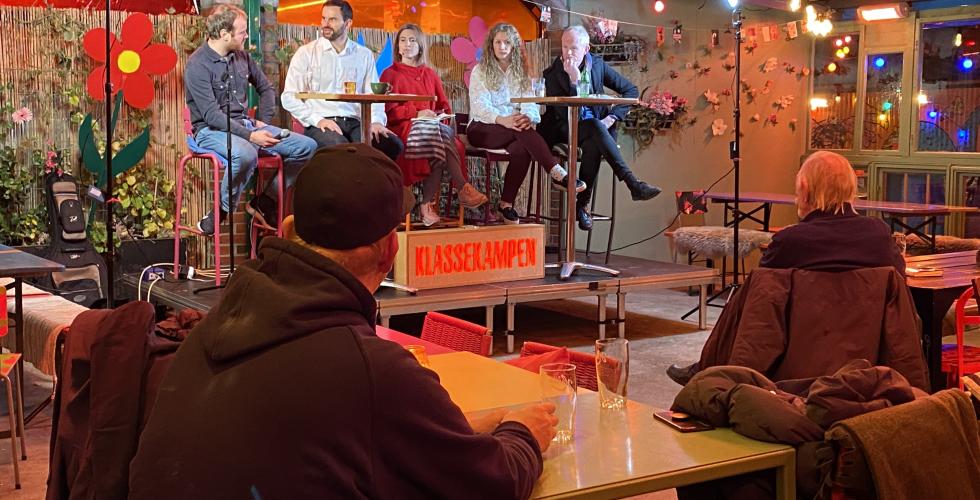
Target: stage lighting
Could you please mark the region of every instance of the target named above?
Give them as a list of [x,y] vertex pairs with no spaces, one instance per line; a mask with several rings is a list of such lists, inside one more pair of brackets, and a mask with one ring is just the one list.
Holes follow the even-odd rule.
[[908,6],[904,3],[894,3],[890,4],[878,5],[858,7],[857,14],[860,19],[866,22],[872,22],[877,21],[899,19],[908,16]]
[[665,9],[665,5],[663,1],[661,0],[657,0],[654,4],[654,8],[655,12],[659,13],[663,11]]
[[974,64],[973,60],[968,57],[962,57],[959,64],[963,71],[969,71],[973,68]]
[[954,37],[954,41],[953,43],[955,47],[960,47],[962,44],[962,33],[961,31],[957,31],[956,35]]
[[928,104],[928,98],[926,94],[924,92],[920,91],[917,97],[918,104],[923,105]]
[[886,60],[882,57],[877,57],[873,60],[873,64],[876,68],[881,69],[886,65]]

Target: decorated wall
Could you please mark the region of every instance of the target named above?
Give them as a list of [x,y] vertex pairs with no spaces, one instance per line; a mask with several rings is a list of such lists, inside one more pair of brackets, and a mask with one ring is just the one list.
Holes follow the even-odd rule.
[[[618,207],[614,249],[649,237],[670,224],[677,214],[674,191],[705,189],[720,179],[713,191],[731,191],[733,187],[732,164],[728,154],[728,143],[733,137],[733,96],[737,88],[742,94],[742,135],[741,190],[792,193],[795,174],[804,150],[805,124],[805,96],[812,35],[802,33],[800,23],[795,23],[795,34],[787,23],[802,18],[782,11],[751,8],[745,14],[746,41],[742,50],[742,85],[734,82],[734,37],[726,31],[732,15],[723,1],[665,1],[663,13],[655,13],[652,1],[605,2],[599,11],[594,1],[574,0],[568,10],[650,26],[618,24],[618,37],[640,39],[646,46],[635,62],[614,67],[638,86],[647,100],[658,92],[687,100],[686,111],[671,126],[652,135],[621,134],[620,147],[637,176],[665,190],[659,197],[647,202],[631,202],[627,188],[618,182]],[[664,260],[671,259],[668,238],[660,236],[618,252],[627,255]],[[601,212],[608,207],[612,177],[607,167],[602,169],[599,181],[599,193],[595,211]],[[773,225],[781,225],[797,221],[792,207],[774,208]],[[707,222],[720,224],[722,215],[720,205],[710,204]],[[605,242],[607,224],[596,223],[594,236]],[[578,247],[585,246],[585,234],[579,231]],[[583,17],[571,14],[571,23],[581,23]],[[711,47],[714,34],[718,45]],[[679,41],[674,34],[679,26]],[[658,44],[658,32],[664,40]]]

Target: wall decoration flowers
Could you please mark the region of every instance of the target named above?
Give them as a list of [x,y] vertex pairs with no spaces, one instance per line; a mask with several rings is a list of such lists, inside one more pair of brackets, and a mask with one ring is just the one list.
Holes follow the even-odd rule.
[[485,21],[481,17],[475,16],[469,21],[468,28],[468,38],[458,37],[452,40],[450,47],[450,51],[454,58],[467,66],[464,74],[464,81],[468,88],[472,70],[479,61],[482,55],[482,45],[488,33],[488,28]]
[[33,113],[29,108],[25,107],[21,107],[13,112],[11,115],[11,120],[17,125],[22,125],[32,120],[33,118]]

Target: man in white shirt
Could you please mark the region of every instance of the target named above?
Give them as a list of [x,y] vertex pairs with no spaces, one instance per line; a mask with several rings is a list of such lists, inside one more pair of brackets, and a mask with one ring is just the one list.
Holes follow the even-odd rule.
[[[360,118],[360,104],[318,100],[299,100],[294,94],[305,90],[340,94],[345,93],[344,82],[355,82],[357,93],[370,93],[370,83],[379,82],[374,56],[370,50],[347,37],[352,24],[353,13],[350,4],[344,0],[327,0],[322,7],[321,36],[314,41],[299,48],[292,58],[286,77],[282,99],[283,108],[304,126],[304,134],[314,139],[320,148],[339,144],[360,141],[361,127]],[[397,136],[385,127],[387,120],[383,104],[375,104],[372,108],[372,122],[370,126],[372,145],[394,161],[405,147]]]

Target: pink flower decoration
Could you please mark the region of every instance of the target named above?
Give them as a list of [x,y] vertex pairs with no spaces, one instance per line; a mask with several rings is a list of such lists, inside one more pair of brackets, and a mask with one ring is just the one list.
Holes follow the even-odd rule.
[[21,125],[32,120],[33,118],[33,114],[31,110],[26,107],[21,107],[23,108],[18,109],[11,114],[11,118],[14,123],[18,125]]
[[471,19],[468,26],[469,38],[458,37],[453,40],[450,47],[451,53],[456,60],[466,64],[466,69],[464,73],[464,81],[468,88],[472,69],[476,66],[482,55],[482,50],[481,46],[487,35],[488,31],[487,25],[483,19],[477,16]]

